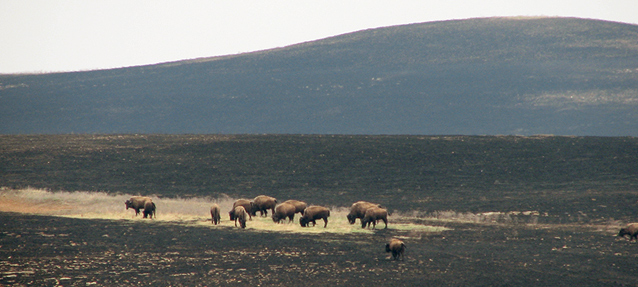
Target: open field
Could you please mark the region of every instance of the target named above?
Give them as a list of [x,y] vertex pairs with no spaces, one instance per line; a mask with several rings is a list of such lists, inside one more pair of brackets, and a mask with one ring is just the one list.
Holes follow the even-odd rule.
[[[638,193],[638,138],[537,137],[297,136],[260,136],[62,135],[58,136],[0,136],[0,218],[0,285],[69,286],[210,286],[223,285],[254,286],[325,285],[354,286],[370,285],[455,286],[470,285],[603,286],[636,285],[638,278],[638,244],[614,237],[621,225],[636,220]],[[293,198],[328,207],[332,210],[328,227],[301,228],[297,222],[276,224],[268,218],[254,218],[245,229],[236,228],[226,215],[235,198],[249,198],[266,193],[282,201]],[[347,206],[360,199],[383,203],[392,212],[388,229],[368,230],[346,222]],[[145,220],[124,208],[123,202],[132,195],[150,195],[158,206],[157,219]],[[392,261],[384,249],[384,243],[391,237],[401,238],[408,246],[404,261]],[[207,212],[213,202],[222,206],[222,225],[212,226]]]

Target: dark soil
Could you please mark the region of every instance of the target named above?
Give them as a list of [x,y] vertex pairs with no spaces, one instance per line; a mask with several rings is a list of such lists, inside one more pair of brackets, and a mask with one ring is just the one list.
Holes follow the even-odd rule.
[[[330,206],[345,206],[362,199],[383,203],[391,210],[405,214],[414,213],[410,223],[449,227],[441,232],[378,230],[371,234],[309,234],[256,231],[225,227],[202,226],[144,220],[90,220],[0,212],[0,284],[8,286],[145,286],[295,286],[475,286],[479,285],[540,286],[635,286],[638,281],[638,244],[614,237],[622,223],[635,221],[638,195],[638,138],[524,137],[294,136],[125,136],[63,135],[59,136],[0,136],[0,185],[12,188],[34,187],[70,191],[104,191],[108,193],[149,194],[166,197],[213,197],[225,194],[235,198],[269,194],[281,199],[293,198]],[[435,219],[437,210],[458,212],[517,211],[539,211],[535,220],[517,216],[494,222],[466,222]],[[404,260],[393,261],[383,247],[390,237],[400,237],[408,244]]]
[[260,232],[229,228],[201,227],[121,221],[87,220],[1,213],[0,285],[83,286],[94,284],[102,286],[220,286],[233,285],[256,286],[361,286],[365,285],[398,286],[476,286],[480,285],[541,286],[594,286],[635,285],[638,274],[637,256],[638,244],[614,238],[615,230],[583,225],[522,225],[445,223],[454,230],[431,234],[406,234],[407,249],[404,260],[393,261],[383,247],[389,237],[399,235],[380,230],[373,235],[338,235],[332,234],[312,235]]

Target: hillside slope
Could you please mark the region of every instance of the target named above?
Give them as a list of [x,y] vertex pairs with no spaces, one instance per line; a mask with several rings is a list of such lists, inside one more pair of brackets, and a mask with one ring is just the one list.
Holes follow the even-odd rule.
[[367,30],[282,48],[232,56],[199,59],[154,65],[109,70],[35,75],[0,75],[0,134],[62,133],[290,133],[313,134],[531,134],[638,136],[638,26],[611,22],[568,18],[490,18],[424,23]]

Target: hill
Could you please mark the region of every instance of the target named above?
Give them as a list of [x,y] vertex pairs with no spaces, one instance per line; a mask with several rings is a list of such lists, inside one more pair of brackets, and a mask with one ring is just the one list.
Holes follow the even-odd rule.
[[638,25],[570,18],[487,18],[436,22],[372,29],[276,49],[238,55],[109,70],[32,75],[0,75],[0,134],[75,133],[227,133],[372,134],[461,134],[465,135],[532,134],[619,136],[638,136]]

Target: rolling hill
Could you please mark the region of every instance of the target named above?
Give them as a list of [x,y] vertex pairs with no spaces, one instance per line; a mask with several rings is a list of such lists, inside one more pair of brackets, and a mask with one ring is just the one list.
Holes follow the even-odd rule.
[[0,134],[108,133],[214,133],[233,134],[256,133],[297,134],[458,134],[463,135],[538,134],[613,136],[638,136],[638,25],[573,18],[486,18],[423,23],[366,30],[281,48],[230,56],[197,59],[153,65],[106,70],[67,73],[0,75]]

